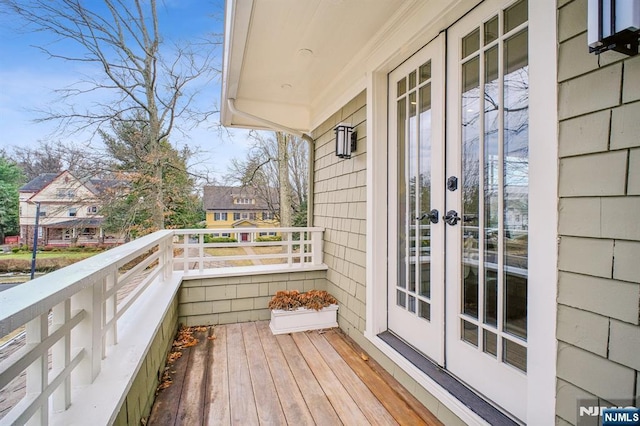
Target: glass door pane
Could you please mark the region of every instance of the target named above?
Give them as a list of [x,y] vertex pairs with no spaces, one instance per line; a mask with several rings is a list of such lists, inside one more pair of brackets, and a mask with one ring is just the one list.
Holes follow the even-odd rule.
[[408,80],[408,91],[399,90],[396,113],[398,146],[398,203],[399,209],[398,232],[399,238],[403,243],[398,252],[398,279],[396,297],[396,304],[423,319],[430,320],[431,275],[430,271],[431,241],[431,221],[422,217],[423,213],[431,211],[431,175],[432,171],[431,144],[431,107],[432,103],[430,73],[431,61],[426,61],[398,82],[398,88],[403,87],[404,82]]
[[389,152],[389,169],[391,178],[389,184],[389,254],[388,324],[391,331],[428,357],[442,365],[444,360],[443,330],[444,324],[444,225],[441,219],[430,213],[444,206],[444,141],[443,137],[444,119],[443,105],[444,81],[444,36],[440,36],[426,46],[389,74],[390,147]]

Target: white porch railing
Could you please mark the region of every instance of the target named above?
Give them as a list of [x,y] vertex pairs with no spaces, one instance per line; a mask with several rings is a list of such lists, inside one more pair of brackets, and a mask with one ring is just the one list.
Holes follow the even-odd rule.
[[[131,356],[130,346],[123,347],[138,338],[136,326],[147,331],[150,341],[161,318],[149,318],[145,324],[136,324],[138,316],[151,312],[159,317],[166,306],[155,309],[154,305],[168,305],[175,296],[180,280],[188,275],[206,274],[216,267],[243,270],[247,267],[268,270],[322,265],[322,228],[296,228],[246,229],[226,230],[171,230],[160,231],[0,293],[0,338],[18,332],[24,327],[26,334],[25,345],[0,362],[0,391],[26,372],[26,395],[0,419],[0,424],[51,424],[84,423],[88,418],[78,418],[77,409],[90,398],[104,405],[103,399],[112,398],[111,407],[100,412],[105,424],[117,414],[113,412],[126,396],[126,385],[119,387],[120,395],[110,396],[107,389],[93,389],[91,383],[111,383],[109,376],[120,372],[116,358]],[[212,243],[208,235],[221,232],[243,233],[250,243]],[[283,241],[257,241],[259,234],[271,232],[282,236]],[[142,362],[144,354],[135,350],[140,360],[126,359],[128,364]],[[97,418],[91,417],[91,422],[100,422]]]
[[[160,231],[18,286],[0,294],[0,338],[24,326],[26,330],[26,344],[0,363],[0,390],[26,370],[26,396],[0,420],[0,424],[49,424],[50,408],[55,412],[66,410],[71,405],[72,387],[90,385],[101,372],[101,361],[106,357],[108,347],[118,343],[118,321],[154,281],[166,280],[172,272],[172,231]],[[138,260],[130,270],[124,270],[125,265]],[[49,354],[51,354],[51,367],[49,370]]]
[[[323,264],[322,228],[231,228],[223,229],[176,230],[174,239],[175,269],[182,270],[186,276],[195,272],[200,275],[214,269],[234,267],[256,266],[260,265],[274,268],[279,267],[298,267],[315,266]],[[213,235],[229,235],[238,242],[210,242],[217,238]],[[269,241],[275,237],[280,241]]]

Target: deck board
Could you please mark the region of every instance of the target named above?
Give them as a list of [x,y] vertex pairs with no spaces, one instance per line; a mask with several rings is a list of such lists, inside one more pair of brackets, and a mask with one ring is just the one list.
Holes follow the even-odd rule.
[[252,386],[246,351],[242,334],[241,324],[231,324],[227,326],[227,355],[228,365],[231,418],[232,424],[247,425],[259,425],[253,387]]
[[[176,362],[173,366],[169,367],[172,371],[171,378],[173,383],[169,387],[160,391],[162,398],[156,397],[152,411],[148,423],[160,425],[175,425],[178,412],[178,408],[182,393],[185,378],[188,366],[188,362],[183,361],[181,362]],[[187,348],[182,351],[182,357],[188,358],[192,348]]]
[[275,337],[268,327],[265,321],[256,323],[259,336],[271,374],[287,423],[292,424],[305,425],[314,423],[313,418],[293,374]]
[[340,419],[307,363],[290,335],[279,335],[275,337],[281,348],[289,366],[313,418],[316,424],[329,426],[341,423]]
[[203,333],[197,335],[200,342],[197,346],[185,349],[182,356],[171,369],[175,371],[173,386],[159,392],[147,425],[260,425],[265,424],[316,425],[386,425],[391,424],[440,425],[431,412],[422,406],[391,376],[373,361],[366,361],[357,345],[336,329],[324,333],[312,332],[273,336],[266,321],[260,322],[215,326],[211,340]]
[[255,398],[259,423],[262,424],[286,424],[285,418],[275,386],[266,358],[264,350],[259,338],[255,323],[243,323],[242,329],[246,350],[251,380],[253,385],[254,393],[260,393]]
[[423,423],[434,425],[441,424],[434,415],[420,403],[387,372],[378,364],[374,361],[369,359],[365,360],[362,356],[364,352],[358,347],[354,348],[355,344],[350,345],[337,333],[333,331],[326,334],[325,338],[345,360],[357,375],[395,419],[400,425],[413,425]]
[[208,366],[206,362],[209,346],[207,338],[207,333],[203,331],[199,331],[192,334],[200,343],[190,349],[188,362],[189,366],[184,377],[183,389],[176,418],[175,425],[179,426],[186,425],[203,424],[205,389],[206,391],[206,381]]
[[338,415],[344,424],[353,425],[368,424],[367,419],[331,368],[326,363],[315,347],[314,347],[306,333],[294,333],[292,336],[308,364]]
[[212,349],[209,355],[208,361],[210,365],[205,413],[205,424],[212,425],[228,425],[231,423],[229,386],[228,373],[226,327],[215,327],[212,337],[213,337]]
[[333,372],[344,387],[370,423],[374,423],[382,425],[396,425],[398,424],[393,417],[352,369],[338,352],[327,341],[324,336],[316,333],[308,333],[308,337],[328,365],[330,365]]

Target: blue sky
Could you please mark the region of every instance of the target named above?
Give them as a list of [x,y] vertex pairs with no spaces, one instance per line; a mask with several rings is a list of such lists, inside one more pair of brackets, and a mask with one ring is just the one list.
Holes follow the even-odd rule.
[[[33,110],[44,109],[57,98],[53,91],[70,85],[78,81],[83,73],[89,74],[96,71],[77,64],[49,58],[34,46],[50,45],[53,39],[49,34],[22,32],[15,16],[0,14],[0,130],[0,147],[10,152],[13,146],[35,146],[41,140],[58,140],[80,144],[86,144],[90,134],[70,135],[53,134],[55,127],[53,123],[33,123],[38,114]],[[175,41],[200,39],[211,33],[223,33],[224,0],[158,0],[160,29],[165,41],[171,42]],[[215,170],[217,178],[226,173],[230,158],[244,158],[249,142],[244,131],[234,131],[230,138],[220,136],[219,132],[210,129],[211,124],[187,131],[184,135],[175,131],[171,137],[171,142],[180,145],[198,146],[207,152],[201,158],[206,166]],[[199,102],[204,110],[220,103],[219,78],[202,90]],[[68,42],[52,45],[55,52],[75,52],[76,46]],[[218,67],[221,60],[221,50],[217,54]],[[95,144],[100,142],[96,137],[91,143]]]

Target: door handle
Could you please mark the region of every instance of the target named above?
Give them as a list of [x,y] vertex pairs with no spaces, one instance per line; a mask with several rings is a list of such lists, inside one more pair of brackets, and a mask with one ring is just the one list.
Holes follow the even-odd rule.
[[443,218],[445,222],[452,226],[456,225],[461,218],[459,217],[457,212],[454,210],[449,210]]
[[427,218],[429,219],[431,223],[438,223],[439,219],[439,213],[437,209],[432,209],[429,213],[424,213],[420,216],[415,218],[421,221]]

